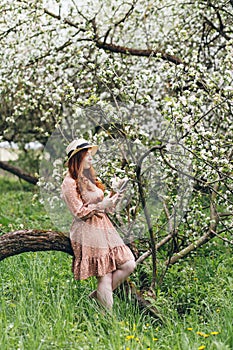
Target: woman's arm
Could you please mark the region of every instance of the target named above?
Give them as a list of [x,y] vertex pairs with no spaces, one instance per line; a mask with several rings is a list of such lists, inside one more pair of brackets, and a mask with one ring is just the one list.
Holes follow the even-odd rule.
[[96,204],[84,204],[80,196],[77,192],[76,189],[76,185],[75,181],[71,178],[65,178],[62,185],[62,196],[73,216],[81,219],[84,220],[92,216],[97,213],[103,212],[108,208],[112,207],[114,204],[114,198],[105,197],[102,201]]

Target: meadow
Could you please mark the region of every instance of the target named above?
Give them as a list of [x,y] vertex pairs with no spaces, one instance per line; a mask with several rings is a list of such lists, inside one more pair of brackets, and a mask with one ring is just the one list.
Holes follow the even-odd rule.
[[[219,239],[215,239],[192,255],[175,265],[168,271],[162,284],[156,292],[158,297],[153,302],[163,316],[163,322],[150,316],[147,312],[141,310],[130,295],[114,296],[114,308],[112,314],[105,313],[94,300],[89,300],[87,296],[95,287],[96,282],[94,278],[83,281],[74,281],[71,269],[72,257],[60,252],[47,252],[25,253],[0,261],[0,342],[1,350],[75,350],[88,349],[137,350],[141,349],[176,350],[233,350],[233,292],[232,247]],[[37,189],[23,182],[5,177],[0,177],[0,234],[20,229],[38,228],[49,229],[54,227],[40,202]],[[139,284],[137,270],[131,278],[135,285]]]

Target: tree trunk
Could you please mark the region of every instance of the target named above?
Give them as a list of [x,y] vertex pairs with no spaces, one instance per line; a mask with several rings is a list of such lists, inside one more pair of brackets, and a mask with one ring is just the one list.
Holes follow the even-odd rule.
[[20,230],[12,232],[7,233],[0,236],[0,261],[8,257],[22,253],[26,252],[45,251],[55,250],[56,251],[61,251],[71,255],[73,255],[73,251],[71,245],[70,239],[61,232],[41,230],[36,230],[32,229],[30,230]]

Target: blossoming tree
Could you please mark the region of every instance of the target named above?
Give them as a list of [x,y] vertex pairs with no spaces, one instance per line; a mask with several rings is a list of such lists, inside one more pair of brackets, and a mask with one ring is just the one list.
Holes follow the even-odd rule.
[[[0,114],[1,140],[15,142],[23,149],[28,142],[37,140],[45,146],[55,130],[60,130],[65,144],[71,136],[84,136],[109,147],[115,156],[109,163],[103,163],[103,179],[110,185],[111,175],[126,176],[131,180],[131,190],[126,202],[115,216],[115,224],[124,227],[139,263],[152,255],[151,280],[152,287],[156,284],[167,268],[213,238],[224,240],[226,244],[232,244],[232,218],[233,208],[232,187],[233,155],[232,146],[233,136],[232,99],[233,95],[232,76],[233,6],[231,1],[159,1],[145,0],[123,1],[24,1],[8,1],[1,2],[0,8],[2,21],[0,29],[1,53],[0,67],[1,77],[1,95]],[[70,252],[69,243],[63,236],[61,244],[58,248]],[[3,251],[7,237],[1,236]],[[2,258],[17,251],[10,250]],[[40,249],[52,249],[50,244]],[[76,134],[72,135],[68,130],[75,130]],[[32,250],[29,239],[27,249]],[[121,151],[115,154],[114,147]],[[56,235],[57,243],[61,236]],[[0,166],[7,168],[1,161]]]

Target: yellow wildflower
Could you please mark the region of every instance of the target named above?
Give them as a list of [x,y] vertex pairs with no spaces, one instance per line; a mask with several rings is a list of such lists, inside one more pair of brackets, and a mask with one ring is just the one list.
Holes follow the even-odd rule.
[[206,348],[207,347],[203,345],[199,347],[198,346],[198,350],[202,350]]
[[153,341],[158,341],[158,338],[153,338]]
[[191,327],[187,328],[187,330],[192,331],[193,329],[194,328]]
[[126,347],[126,350],[130,350],[130,348],[128,347]]
[[128,335],[127,337],[126,335],[126,340],[134,339],[134,335]]
[[203,332],[199,332],[199,331],[195,333],[198,335],[203,336],[205,334]]
[[196,334],[201,336],[205,338],[209,337],[209,334],[206,334],[202,332],[196,332]]
[[209,334],[214,335],[216,335],[220,333],[221,332],[216,331],[214,331]]

